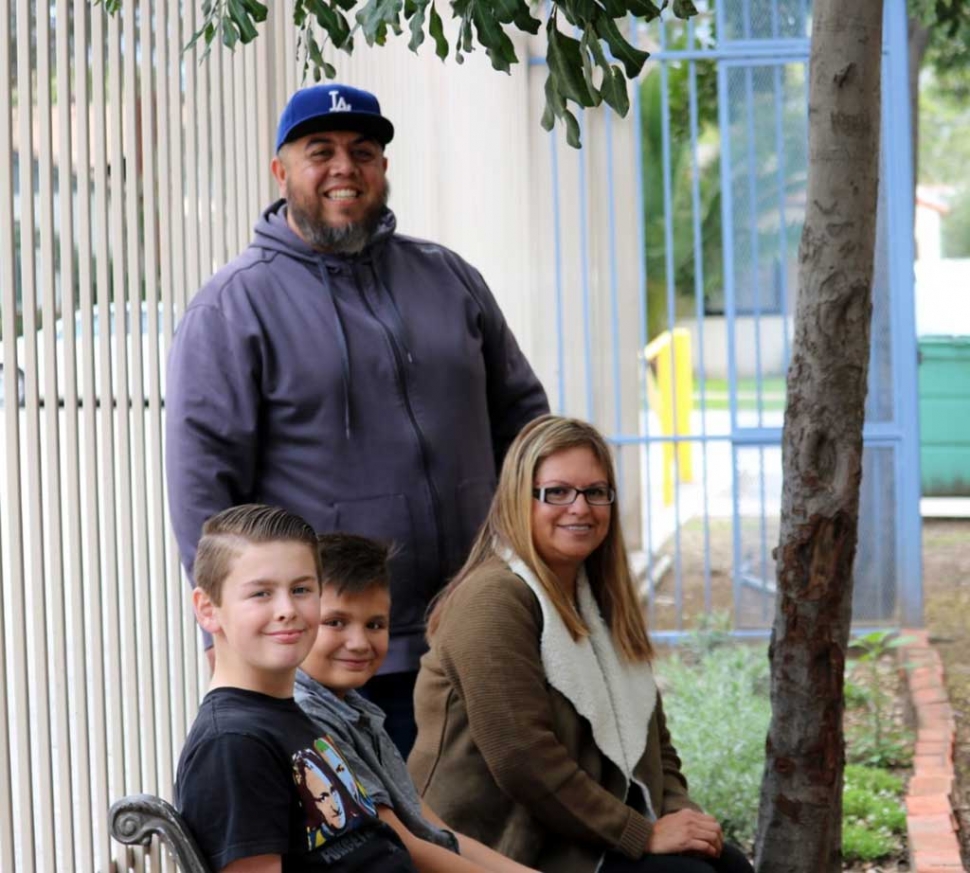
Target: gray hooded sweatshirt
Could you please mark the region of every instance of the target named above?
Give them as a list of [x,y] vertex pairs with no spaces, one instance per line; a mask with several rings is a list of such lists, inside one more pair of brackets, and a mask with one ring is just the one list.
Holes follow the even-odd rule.
[[416,669],[423,650],[424,617],[430,600],[461,565],[487,510],[506,448],[524,424],[548,410],[547,398],[478,271],[443,246],[395,234],[395,216],[387,209],[372,243],[357,257],[314,252],[288,227],[282,199],[263,212],[250,247],[211,278],[192,300],[178,325],[169,359],[166,405],[166,468],[172,520],[185,568],[191,568],[204,519],[224,508],[249,501],[281,506],[304,517],[318,532],[348,531],[394,543],[399,549],[391,564],[393,609],[391,649],[383,672]]

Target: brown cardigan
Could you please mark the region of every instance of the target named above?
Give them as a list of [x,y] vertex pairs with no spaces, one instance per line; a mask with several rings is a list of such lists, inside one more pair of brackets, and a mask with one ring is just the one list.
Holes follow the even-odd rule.
[[[423,658],[414,697],[419,736],[407,764],[421,795],[446,823],[518,861],[549,873],[594,873],[605,850],[616,850],[633,859],[643,856],[652,826],[641,805],[639,812],[626,804],[626,778],[594,744],[589,723],[577,713],[570,701],[547,683],[539,653],[543,621],[539,602],[528,586],[497,559],[483,566],[457,589],[447,604],[429,653]],[[690,801],[677,754],[671,744],[658,695],[644,753],[634,770],[634,777],[648,788],[652,808],[660,815],[697,806]]]

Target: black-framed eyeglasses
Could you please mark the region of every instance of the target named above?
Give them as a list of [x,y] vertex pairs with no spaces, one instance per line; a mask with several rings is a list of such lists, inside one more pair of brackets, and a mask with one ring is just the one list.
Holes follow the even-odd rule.
[[615,500],[616,495],[613,488],[606,486],[593,486],[583,489],[567,486],[556,485],[536,488],[532,489],[534,497],[542,502],[553,505],[571,505],[576,501],[579,495],[583,495],[588,505],[596,506],[612,504]]

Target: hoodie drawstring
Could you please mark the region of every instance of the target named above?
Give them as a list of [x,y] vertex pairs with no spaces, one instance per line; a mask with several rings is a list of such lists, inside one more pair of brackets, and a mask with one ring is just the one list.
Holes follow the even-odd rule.
[[324,298],[331,309],[336,330],[338,346],[341,358],[344,398],[344,418],[345,436],[349,440],[351,435],[350,384],[350,363],[348,347],[342,319],[334,297],[333,291],[328,276],[328,268],[318,262],[317,267],[319,276],[324,289]]

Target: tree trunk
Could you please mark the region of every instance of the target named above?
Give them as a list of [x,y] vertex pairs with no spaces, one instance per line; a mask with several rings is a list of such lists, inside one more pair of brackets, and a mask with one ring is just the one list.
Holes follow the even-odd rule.
[[842,726],[844,667],[851,620],[852,566],[856,548],[862,461],[862,435],[868,368],[878,180],[880,117],[880,74],[883,2],[815,1],[809,77],[809,159],[806,216],[799,252],[799,290],[782,446],[784,477],[780,540],[776,551],[778,596],[770,649],[772,718],[768,734],[755,863],[765,873],[834,873],[841,870],[841,827],[844,742]]

